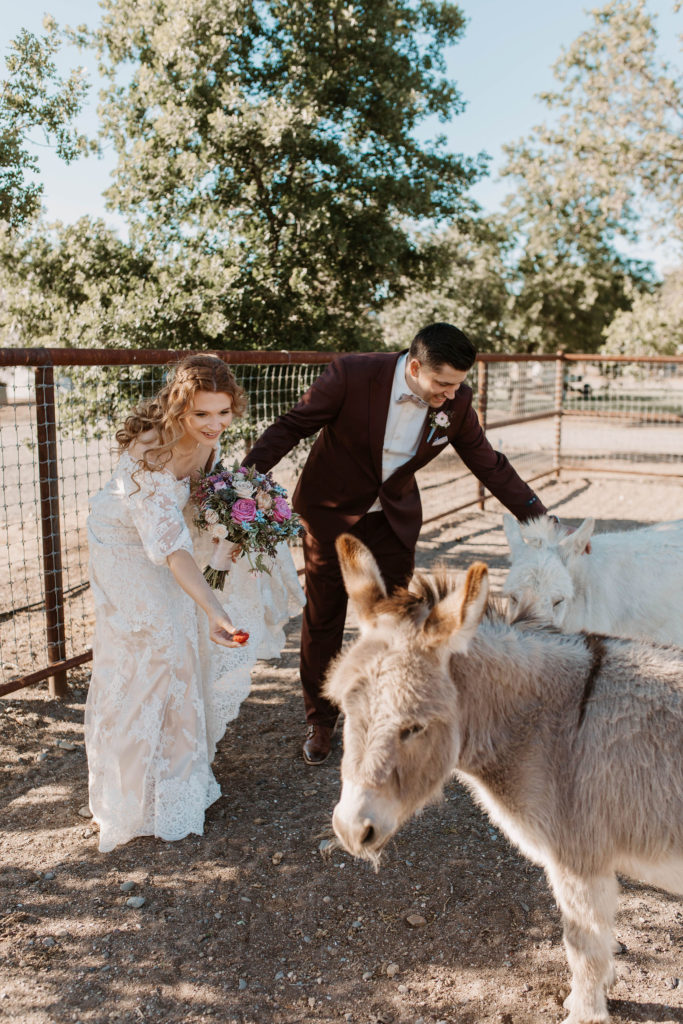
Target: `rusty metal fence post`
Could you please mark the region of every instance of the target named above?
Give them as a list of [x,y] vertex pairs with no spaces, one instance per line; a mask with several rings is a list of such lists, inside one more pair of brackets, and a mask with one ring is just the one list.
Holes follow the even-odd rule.
[[[483,431],[486,432],[487,408],[488,382],[488,362],[479,360],[478,364],[477,399],[477,413],[479,421]],[[484,485],[479,481],[478,488],[478,507],[483,510],[485,507],[486,494]]]
[[554,464],[553,471],[556,479],[560,479],[561,467],[561,456],[562,424],[564,393],[564,371],[565,373],[564,351],[561,350],[557,352],[557,359],[555,371],[555,410]]
[[[56,423],[56,410],[53,365],[36,366],[35,372],[38,458],[43,566],[48,663],[62,662],[66,656],[60,510],[59,503],[58,462]],[[50,676],[49,691],[51,696],[62,697],[70,693],[66,678],[66,670],[62,668]]]

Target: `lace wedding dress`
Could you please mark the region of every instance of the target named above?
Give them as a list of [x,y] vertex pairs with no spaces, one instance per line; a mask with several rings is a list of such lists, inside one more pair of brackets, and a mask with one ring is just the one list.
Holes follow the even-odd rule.
[[251,633],[245,648],[223,648],[209,641],[207,617],[176,582],[165,559],[180,548],[193,552],[201,568],[208,560],[209,542],[192,527],[190,510],[183,514],[190,492],[189,478],[178,480],[168,471],[146,472],[124,451],[111,481],[92,499],[88,525],[91,582],[96,615],[93,643],[93,671],[85,710],[85,734],[89,774],[90,808],[100,828],[100,851],[106,852],[136,836],[153,835],[169,841],[203,831],[205,809],[221,795],[211,767],[217,743],[249,692],[251,669],[258,658],[278,657],[284,645],[284,624],[303,607],[304,597],[288,547],[281,544],[271,574],[251,572],[247,558],[240,558],[229,572],[221,599],[233,623]]

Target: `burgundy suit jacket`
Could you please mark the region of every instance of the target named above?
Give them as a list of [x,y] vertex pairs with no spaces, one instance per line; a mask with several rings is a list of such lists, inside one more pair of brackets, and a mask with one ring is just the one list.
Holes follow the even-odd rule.
[[293,495],[293,505],[311,534],[320,541],[332,540],[355,524],[378,498],[394,532],[409,550],[415,547],[422,523],[422,509],[415,474],[448,445],[433,443],[445,435],[470,471],[521,521],[547,511],[528,485],[521,480],[504,455],[492,449],[472,407],[472,390],[464,384],[441,408],[450,418],[449,426],[428,439],[431,426],[427,415],[415,455],[382,482],[382,450],[396,363],[401,353],[364,353],[338,356],[290,411],[279,417],[256,442],[243,463],[266,473],[301,440],[320,431],[306,462]]

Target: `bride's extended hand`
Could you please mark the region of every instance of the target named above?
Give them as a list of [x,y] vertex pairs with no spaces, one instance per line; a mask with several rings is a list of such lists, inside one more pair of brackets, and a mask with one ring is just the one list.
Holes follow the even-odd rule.
[[209,634],[210,638],[213,642],[226,647],[236,648],[244,645],[232,639],[233,635],[238,631],[227,614],[223,612],[209,615]]

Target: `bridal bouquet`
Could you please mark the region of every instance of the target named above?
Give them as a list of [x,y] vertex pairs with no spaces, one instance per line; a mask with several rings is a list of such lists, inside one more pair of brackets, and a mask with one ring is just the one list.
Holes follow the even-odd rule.
[[227,470],[219,463],[212,471],[201,474],[193,487],[191,497],[197,511],[193,522],[199,529],[209,531],[214,541],[214,553],[203,574],[212,588],[222,589],[237,544],[241,550],[240,556],[246,556],[253,570],[270,572],[264,557],[274,557],[279,543],[301,535],[304,531],[299,516],[293,512],[287,500],[287,491],[272,480],[271,475],[258,473],[253,467],[248,469],[235,464],[231,470]]

